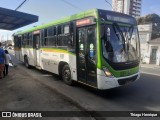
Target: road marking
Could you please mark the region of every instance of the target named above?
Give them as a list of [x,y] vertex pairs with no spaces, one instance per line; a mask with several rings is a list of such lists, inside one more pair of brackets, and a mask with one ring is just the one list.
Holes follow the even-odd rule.
[[146,72],[142,72],[140,73],[146,74],[158,76],[160,76],[159,74],[150,73]]

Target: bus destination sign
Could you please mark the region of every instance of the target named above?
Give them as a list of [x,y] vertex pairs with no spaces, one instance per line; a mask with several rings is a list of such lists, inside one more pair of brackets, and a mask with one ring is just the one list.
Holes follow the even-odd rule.
[[76,22],[76,26],[81,26],[91,24],[92,22],[90,18],[86,18],[88,19],[84,19],[78,20]]
[[133,23],[133,19],[132,18],[128,18],[121,16],[116,16],[110,15],[106,15],[107,19],[107,20],[120,22],[129,23]]

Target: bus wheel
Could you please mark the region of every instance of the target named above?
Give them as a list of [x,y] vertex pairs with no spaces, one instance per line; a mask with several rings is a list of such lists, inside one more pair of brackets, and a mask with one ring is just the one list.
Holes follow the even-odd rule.
[[29,66],[27,55],[24,60],[25,66],[28,68],[30,68],[30,64]]
[[68,65],[64,65],[63,69],[62,70],[62,78],[64,82],[68,85],[72,85],[73,84],[73,80],[71,78],[71,73],[70,69]]

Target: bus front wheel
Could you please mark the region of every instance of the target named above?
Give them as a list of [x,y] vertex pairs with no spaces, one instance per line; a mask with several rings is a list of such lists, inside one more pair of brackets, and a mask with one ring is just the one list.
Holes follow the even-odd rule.
[[70,69],[68,65],[64,65],[63,69],[62,70],[62,78],[64,82],[68,85],[73,85],[73,80],[71,78],[71,73]]

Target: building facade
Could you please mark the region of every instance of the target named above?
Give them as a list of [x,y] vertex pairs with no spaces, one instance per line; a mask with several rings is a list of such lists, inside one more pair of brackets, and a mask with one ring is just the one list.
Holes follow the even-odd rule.
[[160,65],[160,38],[152,39],[151,38],[153,29],[153,25],[151,24],[147,24],[145,25],[138,25],[139,35],[141,47],[141,57],[142,63],[151,64],[153,64]]
[[146,54],[148,49],[148,43],[151,39],[152,31],[152,24],[146,24],[144,25],[138,25],[139,36],[140,40],[141,48],[141,54],[142,60],[143,58]]
[[146,59],[146,63],[160,65],[160,38],[155,38],[157,39],[154,39],[148,42],[148,59]]
[[113,11],[119,12],[130,15],[134,17],[136,17],[141,16],[141,12],[142,0],[112,0],[112,3]]

